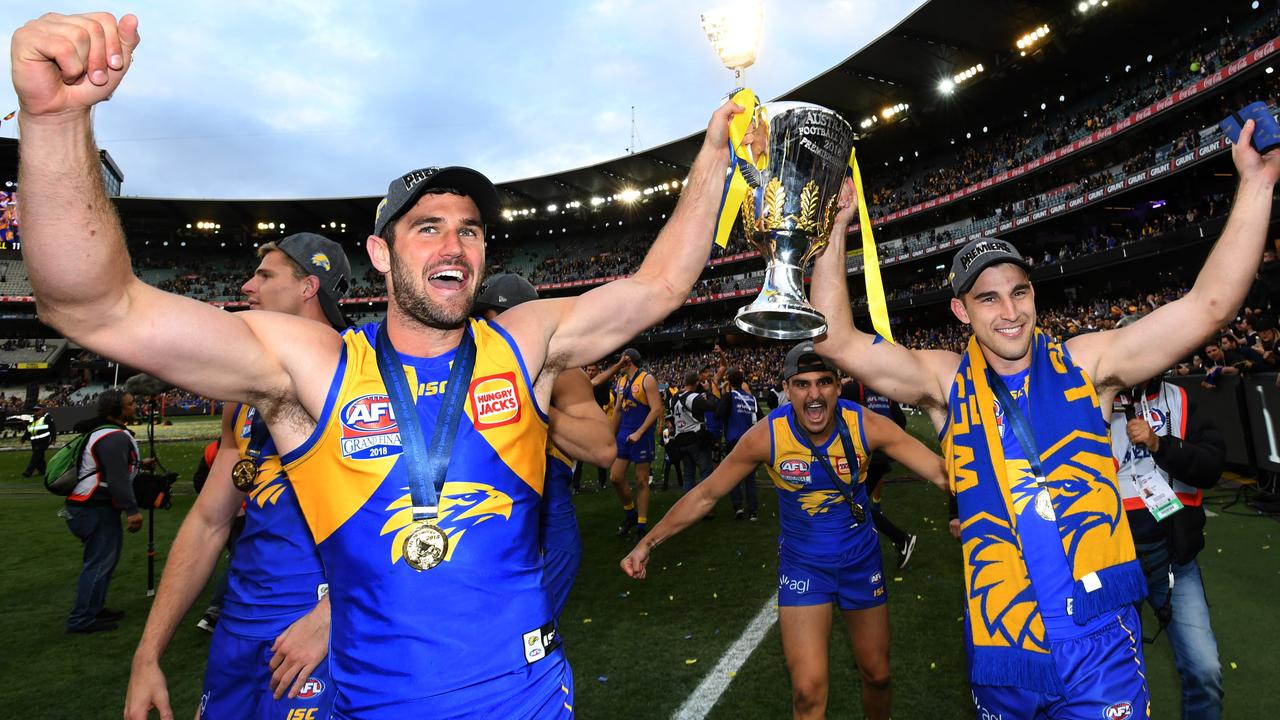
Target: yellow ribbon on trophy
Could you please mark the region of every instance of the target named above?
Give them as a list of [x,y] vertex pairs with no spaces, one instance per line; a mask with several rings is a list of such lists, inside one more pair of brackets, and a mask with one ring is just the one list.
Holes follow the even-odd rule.
[[863,185],[857,161],[856,162],[856,148],[850,153],[849,170],[854,181],[858,206],[859,224],[862,242],[862,253],[864,261],[864,277],[868,307],[874,330],[887,341],[893,342],[883,286],[880,271],[877,249],[874,241],[871,223],[864,194]]
[[745,196],[751,189],[741,170],[742,164],[755,164],[756,160],[751,157],[749,147],[743,145],[743,141],[762,107],[754,92],[745,87],[735,92],[731,99],[740,106],[744,108],[744,112],[735,115],[730,121],[729,138],[732,165],[726,180],[718,216],[715,239],[716,244],[723,248],[727,247],[729,235],[739,215]]

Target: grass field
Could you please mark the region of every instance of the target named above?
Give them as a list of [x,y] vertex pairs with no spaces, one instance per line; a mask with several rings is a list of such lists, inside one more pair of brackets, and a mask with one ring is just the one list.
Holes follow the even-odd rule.
[[[574,671],[578,716],[586,718],[667,718],[680,706],[771,596],[776,585],[776,500],[764,487],[760,523],[734,522],[725,501],[714,520],[695,526],[657,550],[647,580],[635,583],[621,574],[616,564],[629,548],[612,534],[621,514],[612,491],[588,493],[576,497],[586,557],[560,626]],[[0,718],[119,718],[131,659],[150,601],[145,597],[146,533],[126,537],[124,554],[112,584],[109,605],[129,613],[117,632],[67,637],[62,626],[72,600],[81,549],[56,513],[62,502],[20,475],[26,453],[0,454]],[[960,615],[962,588],[959,550],[946,531],[946,502],[935,490],[907,481],[890,483],[885,492],[885,511],[901,526],[921,536],[909,568],[887,572],[893,637],[892,662],[896,718],[973,718],[962,657]],[[1273,717],[1280,700],[1273,677],[1275,622],[1280,586],[1276,522],[1267,518],[1222,514],[1208,519],[1208,547],[1200,557],[1224,667],[1228,717]],[[789,690],[776,624],[734,678],[708,717],[736,720],[789,716]],[[193,626],[204,606],[201,601],[183,623],[163,663],[178,717],[190,717],[197,703],[209,637]],[[191,500],[190,475],[203,442],[193,441],[159,445],[162,462],[182,475],[172,511],[156,512],[158,567]],[[856,673],[844,629],[837,623],[832,639],[830,718],[861,718]],[[1167,642],[1162,638],[1146,650],[1155,718],[1178,716],[1177,680]],[[678,498],[675,490],[654,493],[654,518]],[[595,470],[587,469],[583,484],[595,487]]]

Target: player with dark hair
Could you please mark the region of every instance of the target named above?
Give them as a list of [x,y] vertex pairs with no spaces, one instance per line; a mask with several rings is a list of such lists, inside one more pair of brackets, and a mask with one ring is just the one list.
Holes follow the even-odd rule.
[[846,624],[861,677],[865,717],[887,720],[891,702],[887,597],[877,533],[870,520],[865,482],[869,454],[878,448],[943,489],[947,484],[942,459],[887,419],[839,397],[839,377],[807,341],[793,347],[784,360],[785,389],[789,402],[746,431],[709,478],[681,498],[620,564],[632,578],[643,579],[652,549],[705,516],[721,497],[764,464],[779,497],[779,619],[783,648],[792,684],[793,711],[796,718],[824,718],[828,686],[828,649],[833,605],[838,607]]
[[828,319],[828,332],[815,347],[842,370],[894,401],[921,407],[939,432],[958,504],[966,584],[966,636],[975,706],[978,717],[1028,718],[1149,717],[1149,705],[1135,603],[1148,592],[1122,505],[1107,431],[1114,395],[1160,372],[1191,352],[1234,318],[1253,278],[1265,239],[1280,163],[1280,149],[1260,156],[1250,143],[1255,124],[1246,122],[1232,153],[1240,178],[1230,217],[1190,292],[1124,328],[1080,334],[1062,342],[1039,329],[1029,265],[1009,242],[993,238],[972,239],[955,254],[951,268],[952,312],[973,331],[965,352],[911,350],[854,328],[846,283],[845,238],[853,213],[853,182],[847,182],[828,246],[814,267],[812,302]]
[[84,347],[206,396],[251,404],[264,419],[325,567],[332,617],[329,642],[334,717],[570,717],[574,685],[542,582],[537,533],[545,470],[546,408],[558,373],[597,360],[681,306],[707,260],[729,155],[728,122],[743,109],[730,101],[714,113],[678,204],[636,273],[574,297],[529,302],[502,313],[494,324],[469,317],[485,263],[485,231],[500,215],[499,194],[488,178],[469,168],[426,167],[395,176],[377,210],[365,250],[388,286],[387,319],[340,334],[323,324],[278,313],[230,313],[147,286],[133,275],[118,218],[105,194],[92,138],[91,108],[117,90],[139,41],[136,16],[47,14],[12,35],[13,78],[20,109],[24,257],[42,319]]
[[[624,519],[617,533],[620,538],[634,530],[642,537],[647,530],[649,499],[649,480],[651,464],[655,454],[655,425],[663,414],[663,401],[656,378],[643,368],[640,353],[635,348],[628,348],[622,353],[614,383],[616,400],[615,415],[617,454],[611,468],[610,479],[623,505]],[[634,494],[627,485],[626,473],[630,465],[634,465]]]

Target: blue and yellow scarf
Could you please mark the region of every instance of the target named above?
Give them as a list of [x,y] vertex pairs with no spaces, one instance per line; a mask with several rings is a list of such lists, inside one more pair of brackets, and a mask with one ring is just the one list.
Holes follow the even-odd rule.
[[[1052,661],[1040,609],[1025,565],[996,412],[996,401],[987,381],[987,364],[975,338],[971,338],[951,390],[949,423],[941,440],[959,507],[971,646],[971,681],[979,685],[1009,685],[1059,694],[1065,691]],[[1107,427],[1091,380],[1072,361],[1062,345],[1036,329],[1028,387],[1032,432],[1038,450],[1067,560],[1075,581],[1071,617],[1079,624],[1146,596],[1146,585],[1134,549],[1118,488]]]

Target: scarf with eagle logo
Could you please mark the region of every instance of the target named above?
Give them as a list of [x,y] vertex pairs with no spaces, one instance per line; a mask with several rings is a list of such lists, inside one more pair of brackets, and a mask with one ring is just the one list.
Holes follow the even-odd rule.
[[[977,685],[1009,685],[1059,694],[1065,690],[1051,658],[1042,616],[1024,559],[1010,482],[1028,479],[1014,476],[1004,456],[995,397],[987,381],[987,364],[975,338],[971,338],[951,388],[949,421],[942,438],[943,452],[959,507],[966,587],[969,642],[973,649],[970,680]],[[1028,387],[1028,406],[1035,413],[1028,421],[1040,459],[1062,544],[1074,581],[1070,615],[1080,625],[1105,612],[1137,601],[1146,595],[1146,583],[1136,556],[1119,492],[1106,423],[1092,381],[1071,359],[1064,346],[1036,328]]]

